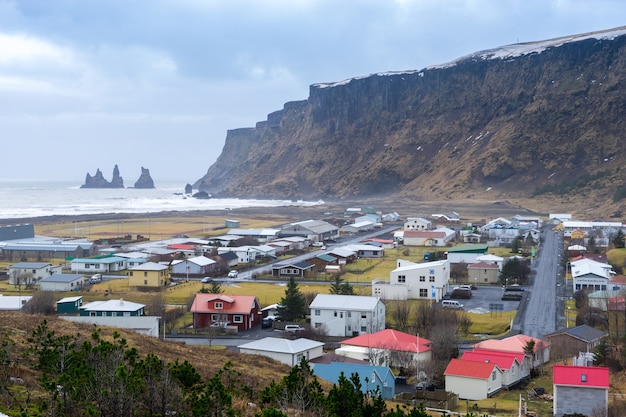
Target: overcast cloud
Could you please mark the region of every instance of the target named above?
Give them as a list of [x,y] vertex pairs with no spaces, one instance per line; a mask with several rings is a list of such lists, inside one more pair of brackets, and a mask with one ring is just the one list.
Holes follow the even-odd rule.
[[0,133],[3,147],[0,179],[68,179],[82,183],[86,173],[100,168],[108,180],[116,163],[129,186],[139,175],[141,166],[149,168],[155,181],[178,180],[193,182],[201,177],[221,152],[227,130],[253,126],[272,112],[281,109],[285,102],[307,99],[310,84],[337,81],[378,72],[412,70],[451,61],[468,53],[514,43],[533,41],[623,26],[626,6],[623,0],[443,0],[129,0],[0,0]]

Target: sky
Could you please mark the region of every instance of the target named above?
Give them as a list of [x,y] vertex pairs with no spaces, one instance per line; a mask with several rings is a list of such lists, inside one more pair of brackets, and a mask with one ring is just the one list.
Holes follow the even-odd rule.
[[190,184],[201,178],[221,153],[228,130],[254,126],[287,102],[307,99],[311,84],[340,81],[379,72],[417,70],[451,61],[470,53],[506,45],[614,28],[625,24],[626,2],[619,0],[194,0],[0,0],[0,126],[1,148],[0,180],[74,180],[81,185],[87,173],[94,175],[98,167],[109,181],[116,163],[127,186],[132,186],[145,166],[158,186],[159,181],[183,181]]

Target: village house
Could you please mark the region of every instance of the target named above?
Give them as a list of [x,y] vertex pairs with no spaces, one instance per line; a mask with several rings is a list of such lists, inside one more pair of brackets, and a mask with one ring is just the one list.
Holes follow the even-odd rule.
[[21,295],[15,296],[7,296],[0,293],[0,311],[20,311],[24,305],[28,303],[33,296],[25,296]]
[[323,355],[323,349],[324,343],[304,338],[300,338],[293,340],[285,338],[269,337],[242,344],[238,346],[239,352],[243,354],[250,354],[264,356],[278,361],[292,367],[300,364],[303,358],[309,361]]
[[[501,339],[488,339],[477,343],[473,345],[474,350],[478,349],[482,350],[515,353],[524,355],[525,360],[528,360],[528,365],[522,364],[531,368],[539,367],[547,363],[550,359],[550,342],[520,334]],[[534,342],[532,357],[526,356],[525,348],[529,346],[529,342]]]
[[440,228],[435,230],[404,230],[403,243],[406,246],[422,246],[445,247],[457,236],[454,230],[446,228]]
[[380,258],[384,256],[384,250],[379,246],[372,244],[351,244],[340,247],[356,254],[358,258]]
[[54,266],[49,263],[43,262],[20,262],[9,266],[8,270],[9,278],[9,284],[14,285],[20,284],[25,285],[31,284],[36,286],[40,281],[42,279],[62,272],[62,266],[60,265]]
[[259,302],[256,296],[250,295],[232,295],[218,294],[198,293],[195,296],[192,306],[190,310],[193,315],[193,322],[194,328],[199,329],[210,327],[214,327],[223,328],[229,326],[235,326],[238,331],[244,331],[255,327],[261,323],[261,314]]
[[385,328],[385,321],[386,307],[383,301],[378,297],[329,294],[318,294],[310,305],[311,326],[315,329],[323,330],[327,336],[350,337],[368,333],[375,333]]
[[56,310],[58,314],[78,314],[79,310],[83,303],[83,299],[82,296],[76,296],[72,297],[66,297],[62,299],[57,301],[56,306]]
[[581,352],[593,352],[603,339],[608,336],[608,333],[594,328],[587,325],[581,325],[570,328],[563,329],[546,335],[546,339],[551,343],[551,355],[553,359],[559,359],[576,356]]
[[102,274],[115,273],[123,271],[127,268],[126,263],[126,258],[115,256],[101,256],[103,257],[89,258],[76,258],[71,261],[71,271],[75,273],[83,273],[87,274],[102,273]]
[[488,351],[477,349],[476,350],[464,352],[461,358],[462,361],[475,361],[487,363],[495,363],[502,371],[502,384],[503,388],[510,388],[530,378],[530,371],[529,367],[525,365],[524,355],[519,353],[506,352]]
[[314,264],[304,261],[294,263],[286,262],[277,263],[272,266],[272,276],[279,277],[283,278],[294,277],[302,278],[308,276],[313,273]]
[[365,394],[374,390],[378,390],[384,400],[393,400],[395,395],[395,377],[391,369],[385,366],[375,366],[363,364],[356,364],[341,362],[332,362],[328,364],[320,363],[311,364],[316,376],[332,384],[338,384],[340,375],[347,377],[354,374],[359,376],[361,387],[361,391]]
[[397,260],[397,268],[390,272],[390,281],[372,281],[372,295],[388,300],[424,299],[436,302],[441,300],[444,295],[448,293],[450,276],[450,266],[448,260],[443,260],[420,263],[416,263],[403,260]]
[[467,283],[476,285],[481,284],[495,284],[499,282],[499,269],[497,264],[493,263],[481,262],[473,263],[467,265]]
[[279,229],[266,228],[262,229],[244,229],[236,228],[228,231],[227,235],[231,236],[235,236],[239,239],[244,238],[250,238],[255,240],[260,243],[267,243],[277,238],[280,231]]
[[171,263],[171,276],[180,279],[203,277],[212,273],[215,269],[216,261],[205,256],[196,256],[190,258],[179,260],[173,260]]
[[446,390],[457,394],[461,399],[472,400],[482,400],[490,397],[503,389],[503,372],[496,363],[492,362],[470,361],[466,361],[459,359],[452,359],[444,372]]
[[168,266],[152,262],[149,262],[130,268],[127,273],[128,274],[129,286],[134,287],[162,287],[169,284],[170,280],[170,275]]
[[342,226],[342,231],[350,235],[372,230],[374,229],[375,223],[369,220],[363,220],[350,224]]
[[385,329],[374,333],[357,336],[340,342],[340,347],[335,350],[335,354],[339,357],[345,357],[365,361],[372,365],[381,366],[389,366],[397,368],[415,366],[421,362],[430,361],[432,356],[431,347],[431,341],[412,334],[406,333],[391,329]]
[[94,301],[81,306],[79,310],[81,316],[121,316],[125,317],[140,316],[145,316],[145,305],[128,301],[126,300],[120,299],[118,300]]
[[238,258],[238,264],[244,264],[248,263],[255,262],[256,258],[260,255],[259,251],[252,246],[242,246],[238,247],[218,247],[218,256],[226,252],[232,252],[236,254]]
[[39,286],[41,291],[75,291],[82,290],[85,279],[84,274],[67,274],[61,273],[59,274],[55,274],[44,278],[39,281]]
[[610,384],[609,373],[609,369],[604,367],[569,366],[563,365],[554,365],[553,370],[553,413],[554,417],[561,417],[566,414],[580,413],[582,415],[607,415],[608,409],[608,393]]
[[428,230],[432,229],[432,221],[419,217],[408,217],[404,223],[404,227],[403,227],[405,231],[416,230]]

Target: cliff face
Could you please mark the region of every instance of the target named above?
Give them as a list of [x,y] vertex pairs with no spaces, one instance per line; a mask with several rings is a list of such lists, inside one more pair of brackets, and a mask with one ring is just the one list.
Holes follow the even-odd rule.
[[626,28],[611,32],[500,48],[471,55],[444,66],[416,71],[378,74],[337,83],[312,85],[307,100],[289,103],[253,128],[229,130],[222,154],[193,187],[214,194],[246,197],[315,198],[363,197],[396,194],[426,198],[470,198],[483,193],[496,196],[512,193],[528,196],[567,191],[572,182],[610,199],[624,182],[621,166],[626,163],[626,143],[623,139],[626,102]]

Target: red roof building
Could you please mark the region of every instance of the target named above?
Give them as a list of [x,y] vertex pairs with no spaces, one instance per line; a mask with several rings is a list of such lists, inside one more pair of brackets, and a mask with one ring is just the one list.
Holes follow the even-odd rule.
[[532,362],[532,366],[539,366],[548,362],[550,358],[550,343],[546,341],[521,334],[520,334],[501,339],[490,339],[479,342],[473,346],[475,350],[478,349],[505,352],[510,352],[524,354],[524,349],[530,341],[534,341],[534,345]]
[[554,386],[553,391],[554,398],[553,405],[553,413],[555,417],[560,417],[566,414],[580,413],[583,415],[595,415],[599,411],[604,411],[603,415],[607,415],[608,405],[608,393],[610,381],[608,368],[602,367],[568,366],[562,365],[555,365],[553,368],[553,382]]
[[260,324],[260,319],[261,315],[259,302],[256,296],[248,295],[235,295],[215,294],[197,293],[190,311],[193,312],[194,328],[236,326],[239,331],[248,330]]
[[477,350],[464,352],[461,358],[462,361],[474,361],[486,363],[495,363],[503,372],[503,385],[506,387],[511,387],[528,378],[530,374],[530,369],[524,364],[524,355],[519,353],[490,351],[477,349]]
[[[397,353],[408,353],[415,354],[411,359],[421,361],[431,359],[431,341],[414,335],[391,329],[386,329],[381,331],[370,334],[365,334],[342,341],[339,348],[335,350],[336,354],[362,360],[368,360],[372,363],[372,356],[378,351],[380,359],[386,358],[388,364],[392,364]],[[405,366],[408,364],[400,364],[397,363],[394,365]],[[374,365],[381,365],[381,362]],[[405,357],[407,355],[399,355]]]
[[459,395],[459,398],[471,400],[481,400],[491,396],[503,388],[503,372],[496,363],[488,361],[470,361],[458,359],[452,359],[448,365],[444,373],[445,379],[446,390]]

